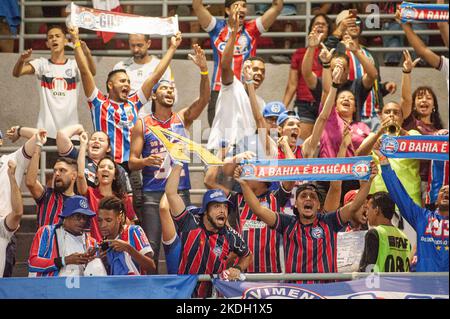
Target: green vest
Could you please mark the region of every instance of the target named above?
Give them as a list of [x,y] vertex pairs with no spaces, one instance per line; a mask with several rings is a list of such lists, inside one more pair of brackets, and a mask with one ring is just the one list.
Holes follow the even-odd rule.
[[411,245],[406,235],[399,229],[393,226],[380,225],[375,228],[378,234],[379,240],[378,256],[376,264],[378,267],[378,271],[383,272],[409,272],[410,266],[410,261]]

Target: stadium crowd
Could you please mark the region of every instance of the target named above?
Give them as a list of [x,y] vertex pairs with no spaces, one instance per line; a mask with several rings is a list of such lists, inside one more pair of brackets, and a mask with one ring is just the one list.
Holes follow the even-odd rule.
[[[189,57],[201,76],[196,100],[175,112],[174,104],[179,93],[170,63],[182,40],[181,33],[175,34],[161,60],[147,53],[152,43],[147,35],[130,34],[128,40],[131,57],[117,64],[106,79],[106,87],[95,82],[96,66],[88,45],[82,41],[77,27],[48,26],[46,44],[51,53],[50,58],[34,57],[31,49],[22,52],[12,70],[12,76],[34,75],[39,83],[40,111],[36,128],[22,127],[20,123],[6,130],[5,138],[15,142],[22,138],[27,141],[17,151],[0,157],[0,276],[12,276],[16,251],[15,232],[19,229],[24,210],[20,188],[24,175],[26,185],[35,201],[38,227],[29,254],[29,276],[138,275],[157,274],[163,246],[168,274],[218,274],[227,280],[239,280],[244,273],[320,273],[337,272],[337,233],[367,230],[358,271],[404,272],[413,271],[428,272],[449,271],[448,254],[448,178],[449,162],[412,159],[389,159],[379,151],[382,136],[448,135],[447,125],[440,116],[437,95],[448,95],[425,85],[412,90],[411,72],[419,72],[418,63],[425,63],[445,74],[448,88],[448,58],[432,52],[409,23],[402,23],[399,18],[388,28],[401,29],[414,51],[387,57],[391,65],[400,63],[401,84],[382,79],[378,60],[363,44],[361,34],[364,23],[355,10],[341,8],[334,22],[327,17],[330,6],[317,7],[310,24],[307,45],[293,53],[285,94],[276,101],[265,102],[257,93],[265,79],[265,61],[256,54],[260,35],[268,30],[280,14],[289,14],[289,8],[280,0],[273,0],[272,6],[260,8],[261,16],[248,21],[246,0],[224,0],[225,19],[216,19],[200,0],[193,0],[192,7],[200,25],[209,35],[215,67],[209,71],[204,50],[196,43]],[[280,159],[342,158],[368,155],[373,156],[369,181],[302,182],[298,181],[269,182],[243,179],[242,164],[251,159]],[[191,206],[189,164],[176,160],[165,147],[172,142],[184,152],[183,144],[174,139],[166,142],[152,128],[162,128],[187,138],[189,129],[206,108],[211,130],[206,148],[224,162],[222,166],[206,166],[204,184],[207,189],[201,207]],[[42,147],[57,146],[58,154],[46,156],[47,167],[53,167],[53,176],[43,185],[37,178]],[[88,134],[78,119],[78,98],[85,99],[91,113],[94,133]],[[417,232],[417,245],[413,247],[403,229],[404,220]],[[195,295],[204,298],[212,292],[210,284],[198,284]],[[401,89],[401,101],[383,103],[383,97]],[[448,48],[448,23],[438,25],[444,42]],[[74,59],[65,55],[68,42],[73,44]],[[58,96],[51,93],[56,85],[65,89],[65,94]]]

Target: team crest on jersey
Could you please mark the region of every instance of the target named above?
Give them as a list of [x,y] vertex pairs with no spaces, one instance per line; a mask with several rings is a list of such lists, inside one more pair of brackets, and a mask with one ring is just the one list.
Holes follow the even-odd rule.
[[322,239],[324,237],[324,233],[322,228],[319,226],[312,228],[311,233],[312,237],[316,239]]
[[223,249],[222,245],[218,244],[217,243],[214,249],[213,248],[213,253],[218,257],[220,257],[222,253]]
[[397,152],[399,147],[398,141],[393,137],[389,136],[386,136],[382,141],[381,147],[382,151],[386,154],[393,154]]
[[71,78],[73,75],[72,69],[66,69],[65,72],[66,75]]
[[248,289],[243,293],[243,299],[325,299],[324,297],[314,292],[301,288],[291,286],[277,285],[267,285],[269,286],[256,287]]

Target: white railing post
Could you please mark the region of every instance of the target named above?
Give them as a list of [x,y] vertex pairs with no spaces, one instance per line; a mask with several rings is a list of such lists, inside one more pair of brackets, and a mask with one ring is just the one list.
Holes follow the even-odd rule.
[[[162,17],[167,17],[168,15],[168,4],[167,0],[163,0],[162,5]],[[162,57],[164,54],[167,50],[167,36],[163,36],[162,41],[162,50],[163,52]]]
[[306,11],[305,28],[305,34],[306,32],[305,41],[305,47],[309,46],[308,45],[308,27],[310,23],[311,19],[311,10],[312,6],[311,4],[311,0],[307,0],[306,3]]
[[25,48],[24,41],[25,43],[25,3],[24,5],[25,0],[21,0],[20,3],[21,18],[19,36],[19,53],[23,52]]

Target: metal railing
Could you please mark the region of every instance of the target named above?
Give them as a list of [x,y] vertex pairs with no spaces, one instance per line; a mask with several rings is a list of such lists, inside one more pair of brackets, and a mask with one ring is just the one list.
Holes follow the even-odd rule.
[[[37,7],[64,7],[70,4],[72,1],[33,1],[19,0],[22,20],[21,19],[20,31],[18,35],[0,36],[0,39],[17,39],[19,43],[19,51],[22,52],[25,48],[25,40],[45,39],[45,34],[28,34],[26,30],[27,25],[37,23],[64,23],[66,19],[61,17],[43,18],[35,18],[26,16],[26,8]],[[363,3],[367,0],[309,0],[305,1],[299,0],[285,0],[285,4],[305,4],[305,14],[301,14],[289,16],[279,16],[276,20],[283,21],[300,21],[304,22],[304,31],[292,32],[266,32],[261,37],[278,38],[298,38],[305,39],[307,35],[307,29],[312,16],[312,3]],[[169,6],[182,5],[191,5],[193,0],[160,0],[156,1],[140,0],[132,0],[128,1],[122,0],[121,5],[133,5],[153,7],[157,6],[161,8],[162,16],[167,16],[169,11]],[[402,35],[404,31],[380,30],[363,30],[362,36]],[[284,49],[282,48],[262,48],[258,50],[258,54],[290,54],[295,52],[295,48]],[[93,55],[114,56],[125,56],[129,55],[129,50],[92,50]],[[405,49],[413,50],[409,47],[368,47],[374,52],[398,52]],[[161,37],[155,36],[154,38],[163,38],[161,50],[150,49],[149,54],[163,54],[167,49],[167,37]],[[207,32],[192,33],[188,32],[183,34],[183,38],[208,38]],[[439,30],[417,30],[416,33],[420,35],[439,35]],[[193,16],[179,16],[179,22],[186,22],[197,21],[197,17]],[[247,4],[270,4],[272,0],[247,0]],[[223,5],[224,0],[204,0],[204,4],[219,4]],[[84,6],[92,6],[92,1],[73,1],[74,3]],[[82,34],[81,39],[97,39],[96,34]],[[449,50],[443,46],[430,47],[431,50],[440,52]],[[394,19],[394,14],[379,14],[380,19]],[[187,49],[178,49],[176,55],[185,55],[191,51]],[[35,50],[34,52],[40,54],[48,54],[49,50]],[[127,39],[127,34],[116,35],[116,39]],[[366,13],[360,13],[359,16],[363,19],[371,15]],[[385,2],[391,2],[388,0],[380,0],[376,3]],[[257,17],[255,16],[248,16],[249,20]],[[337,15],[329,15],[333,20]],[[208,49],[206,53],[211,54],[212,50]]]

